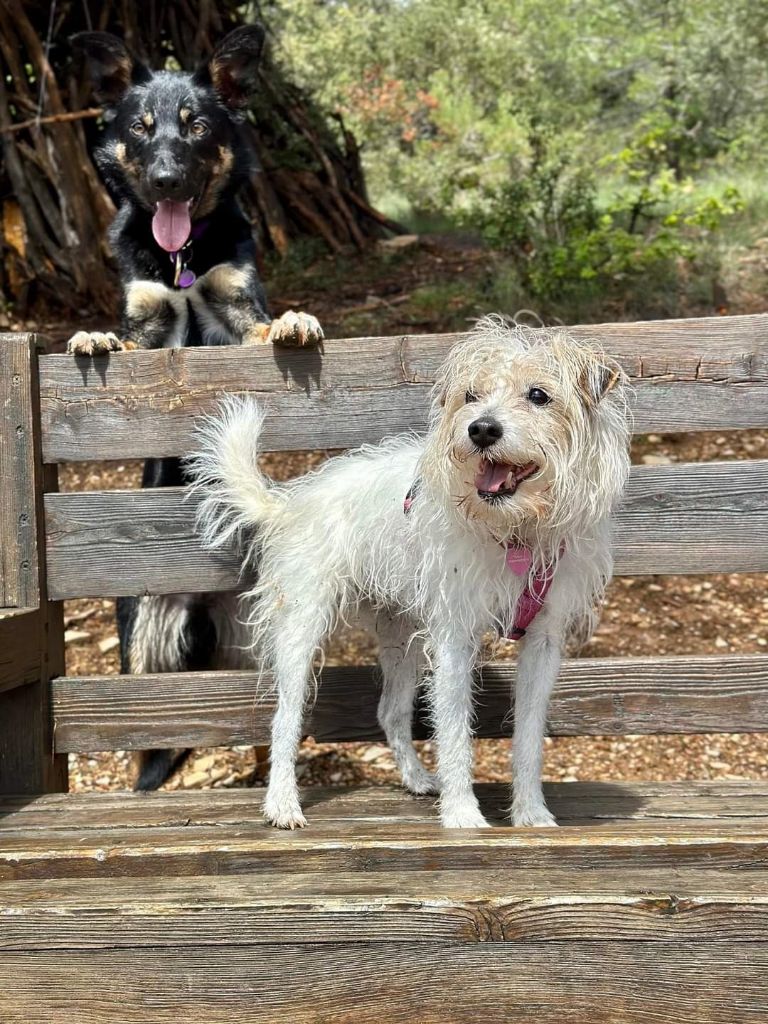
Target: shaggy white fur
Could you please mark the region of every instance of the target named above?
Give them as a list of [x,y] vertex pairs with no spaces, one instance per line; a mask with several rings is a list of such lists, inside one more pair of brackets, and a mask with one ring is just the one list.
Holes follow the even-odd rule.
[[[484,635],[490,630],[508,631],[527,581],[506,565],[508,544],[530,550],[533,575],[553,575],[543,607],[521,641],[515,699],[512,823],[531,826],[555,825],[542,794],[541,766],[547,704],[567,637],[575,632],[588,636],[611,569],[609,517],[629,472],[626,385],[622,372],[594,349],[559,330],[509,328],[498,318],[486,318],[448,357],[435,386],[429,431],[424,437],[400,436],[334,459],[300,479],[277,486],[263,476],[257,466],[263,411],[252,401],[231,397],[199,429],[199,452],[190,460],[202,498],[198,520],[206,545],[215,548],[246,537],[249,559],[259,564],[258,582],[246,596],[253,642],[277,689],[278,705],[272,728],[272,765],[264,815],[279,828],[304,826],[294,768],[315,659],[342,616],[366,610],[378,636],[384,683],[378,716],[408,788],[417,793],[439,790],[441,820],[446,827],[486,827],[472,787],[473,672]],[[422,768],[411,742],[413,700],[426,667],[438,760],[437,782]],[[409,514],[404,514],[403,499],[416,480],[418,486]]]

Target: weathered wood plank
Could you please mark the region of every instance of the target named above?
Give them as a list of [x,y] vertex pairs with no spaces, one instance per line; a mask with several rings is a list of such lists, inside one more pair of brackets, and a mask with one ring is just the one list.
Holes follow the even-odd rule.
[[42,645],[44,637],[40,611],[36,609],[0,609],[0,691],[9,690],[35,681],[40,678],[43,659]]
[[[184,825],[188,830],[201,826],[251,827],[263,825],[260,790],[220,788],[213,793],[209,790],[138,793],[126,791],[50,794],[33,797],[0,797],[0,831],[60,830],[77,831],[97,829],[119,831]],[[560,823],[652,821],[658,823],[717,820],[724,825],[731,821],[768,819],[768,781],[690,781],[682,782],[597,782],[545,783],[546,801]],[[407,793],[401,786],[312,787],[305,792],[313,822],[356,822],[379,827],[422,823],[433,820],[433,802]],[[510,788],[503,784],[478,784],[475,788],[486,817],[498,823],[506,822]]]
[[304,800],[310,826],[297,832],[280,831],[268,826],[185,826],[114,830],[11,830],[2,833],[0,848],[0,882],[27,879],[214,875],[259,873],[320,872],[332,875],[341,872],[484,870],[511,862],[520,870],[557,868],[589,871],[634,869],[683,868],[741,872],[764,871],[768,854],[768,828],[764,819],[673,821],[600,822],[549,829],[517,829],[507,826],[475,830],[446,830],[440,826],[434,801],[424,800],[431,813],[418,823],[390,826],[358,820],[321,822],[312,820],[312,799]]
[[[239,567],[233,555],[204,552],[194,529],[196,498],[187,499],[183,488],[51,494],[45,500],[49,589],[54,598],[122,596],[149,593],[206,592],[237,588]],[[615,570],[618,575],[756,571],[768,570],[768,459],[742,462],[633,467],[624,502],[616,517]]]
[[482,1021],[486,1024],[655,1024],[763,1024],[768,1017],[768,948],[762,943],[736,941],[732,944],[611,942],[430,943],[378,943],[242,945],[128,950],[82,950],[6,953],[0,962],[0,1017],[7,1024],[178,1024],[180,1018],[194,1024],[272,1024],[282,1020],[297,1024],[380,1022],[384,1024],[438,1024]]
[[108,879],[95,886],[91,878],[0,883],[0,950],[20,950],[230,945],[235,934],[239,943],[292,943],[298,935],[312,944],[354,941],[459,942],[463,943],[604,940],[707,943],[768,942],[768,872],[759,870],[740,877],[731,872],[659,870],[650,878],[638,871],[574,873],[552,870],[534,873],[504,868],[483,872],[461,871],[322,874],[272,876],[267,887],[260,875]]
[[33,404],[33,336],[26,334],[0,334],[0,478],[2,482],[0,489],[0,607],[36,607],[39,601],[35,498],[34,432],[32,428]]
[[[630,733],[688,733],[730,731],[765,731],[768,727],[768,658],[762,655],[585,659],[566,660],[549,708],[548,723],[552,735],[620,735]],[[274,697],[256,697],[256,674],[245,671],[72,678],[62,677],[53,681],[53,708],[57,752],[81,752],[105,749],[146,749],[154,747],[203,746],[268,742]],[[322,675],[318,697],[306,723],[306,732],[323,742],[382,738],[376,719],[377,689],[374,667],[327,668]],[[510,691],[514,676],[514,663],[500,662],[484,667],[477,705],[477,735],[487,737],[510,735]],[[424,708],[418,712],[416,736],[427,735]]]
[[[214,408],[216,397],[225,392],[250,392],[263,398],[268,409],[263,442],[268,450],[351,447],[404,429],[420,429],[426,422],[429,387],[449,348],[464,335],[431,335],[326,341],[323,353],[269,348],[188,349],[119,354],[99,361],[51,355],[41,360],[41,392],[46,462],[179,455],[188,452],[194,419]],[[622,362],[636,385],[635,425],[637,432],[765,427],[768,404],[768,315],[626,324],[591,325],[575,328],[577,334],[595,339]]]

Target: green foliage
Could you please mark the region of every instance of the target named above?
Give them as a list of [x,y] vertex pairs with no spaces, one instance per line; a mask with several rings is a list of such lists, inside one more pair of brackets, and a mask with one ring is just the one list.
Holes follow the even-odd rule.
[[479,234],[505,254],[506,289],[529,302],[550,304],[594,294],[616,295],[652,278],[665,282],[700,271],[715,275],[723,220],[747,225],[735,184],[750,164],[768,158],[768,19],[763,5],[749,0],[575,0],[297,0],[276,0],[267,7],[278,54],[292,77],[340,115],[361,142],[371,196],[385,211],[416,226],[447,220]]
[[573,300],[597,289],[606,297],[652,275],[675,275],[679,260],[693,261],[706,235],[716,231],[724,218],[737,212],[743,205],[737,189],[727,185],[719,194],[699,195],[690,180],[678,182],[672,170],[640,167],[629,149],[618,157],[625,170],[624,182],[606,197],[600,197],[594,172],[584,169],[574,172],[565,156],[549,157],[544,140],[539,136],[532,147],[538,154],[525,177],[484,191],[482,201],[464,221],[479,229],[491,245],[510,256],[524,297],[546,304]]

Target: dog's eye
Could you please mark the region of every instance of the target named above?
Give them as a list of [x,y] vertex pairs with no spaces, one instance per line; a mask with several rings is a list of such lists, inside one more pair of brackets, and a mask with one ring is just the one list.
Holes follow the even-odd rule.
[[133,135],[138,136],[144,136],[147,131],[146,127],[142,121],[138,120],[131,125],[130,130]]
[[191,123],[190,130],[194,136],[201,137],[207,134],[209,130],[207,124],[201,120],[196,120]]
[[527,394],[527,399],[537,406],[544,406],[550,403],[551,398],[541,387],[532,387]]
[[465,392],[465,404],[473,403],[478,401],[478,396],[470,391]]

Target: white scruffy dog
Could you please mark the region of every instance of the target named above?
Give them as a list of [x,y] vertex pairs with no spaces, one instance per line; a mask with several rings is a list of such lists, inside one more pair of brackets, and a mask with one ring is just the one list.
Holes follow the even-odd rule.
[[[305,826],[294,772],[305,706],[313,678],[313,662],[341,617],[354,610],[368,610],[378,638],[384,682],[378,715],[407,787],[415,793],[439,791],[441,821],[448,828],[486,827],[472,787],[473,673],[485,633],[492,629],[521,638],[515,700],[512,822],[519,826],[550,826],[556,824],[544,801],[541,778],[543,740],[548,699],[557,677],[564,643],[573,630],[587,634],[611,571],[609,517],[629,472],[625,377],[596,351],[560,330],[511,328],[488,317],[449,356],[435,385],[430,427],[425,437],[400,436],[331,460],[302,478],[277,486],[262,475],[257,464],[263,412],[252,400],[231,398],[200,429],[200,451],[191,461],[202,496],[198,522],[207,546],[225,546],[237,534],[252,538],[249,557],[259,562],[259,579],[248,598],[254,642],[274,681],[279,701],[272,727],[271,773],[264,808],[266,818],[280,828]],[[415,694],[427,666],[438,766],[436,783],[421,765],[411,741],[411,720]]]

